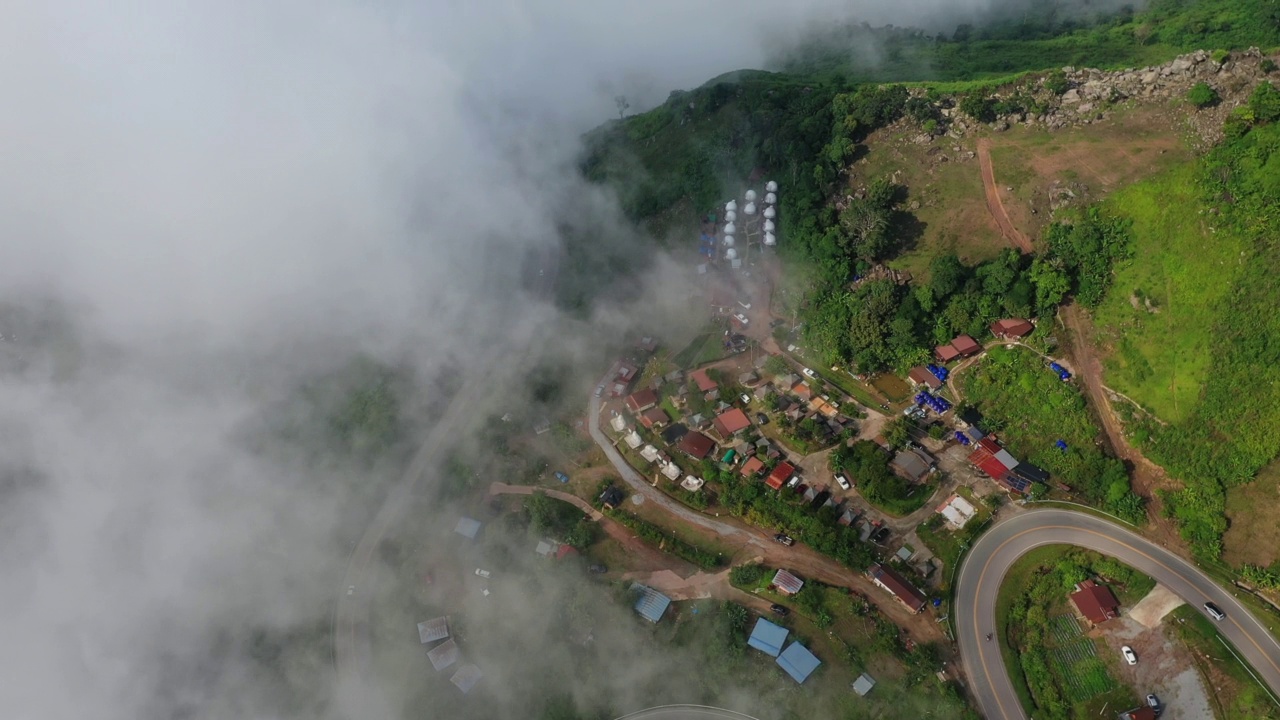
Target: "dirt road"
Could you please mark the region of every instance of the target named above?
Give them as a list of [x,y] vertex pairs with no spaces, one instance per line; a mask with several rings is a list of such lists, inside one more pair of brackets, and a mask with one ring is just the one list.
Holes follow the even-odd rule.
[[1032,246],[1030,238],[1016,228],[1009,218],[999,194],[990,153],[990,139],[981,137],[977,142],[977,153],[980,163],[982,177],[986,198],[987,208],[996,222],[1001,234],[1023,252],[1028,253],[1032,252]]
[[600,428],[601,401],[594,397],[590,399],[589,428],[591,435],[632,491],[676,517],[690,530],[722,541],[733,540],[742,541],[740,548],[731,561],[733,565],[748,562],[761,562],[776,567],[785,567],[803,577],[835,586],[850,587],[866,596],[887,617],[903,628],[917,641],[926,642],[943,640],[942,629],[928,613],[916,615],[872,583],[870,579],[803,545],[787,547],[773,541],[772,534],[757,528],[737,524],[702,514],[680,503],[651,485],[624,459]]

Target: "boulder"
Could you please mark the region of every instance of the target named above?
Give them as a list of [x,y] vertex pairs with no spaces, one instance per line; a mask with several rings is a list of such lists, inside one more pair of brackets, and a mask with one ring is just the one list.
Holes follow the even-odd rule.
[[1065,92],[1062,96],[1062,103],[1067,104],[1073,104],[1080,101],[1080,94],[1078,90],[1073,88]]

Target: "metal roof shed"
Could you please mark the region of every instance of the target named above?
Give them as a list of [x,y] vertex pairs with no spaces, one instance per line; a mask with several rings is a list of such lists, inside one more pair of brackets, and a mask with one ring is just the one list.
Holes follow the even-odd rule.
[[803,683],[812,672],[820,665],[821,661],[806,648],[798,642],[794,642],[780,654],[776,661],[797,683]]
[[443,616],[422,622],[417,625],[420,637],[420,643],[425,644],[448,638],[449,634],[447,616]]
[[481,526],[480,521],[467,517],[461,517],[458,521],[455,527],[455,532],[469,539],[475,538]]
[[803,588],[803,581],[797,577],[785,570],[779,568],[770,585],[783,593],[789,595],[795,595]]
[[671,602],[670,598],[655,590],[644,585],[636,584],[632,586],[632,591],[638,591],[638,598],[633,608],[643,617],[653,623],[659,622]]
[[852,684],[852,689],[860,696],[866,696],[877,682],[873,678],[866,673],[862,673]]
[[434,669],[438,671],[445,669],[457,662],[459,658],[460,652],[454,640],[450,639],[428,652],[428,657]]
[[465,664],[451,677],[450,681],[464,693],[468,693],[479,681],[484,675],[477,666],[473,664]]
[[759,618],[748,640],[748,645],[773,657],[778,657],[789,633],[788,629],[777,625],[763,618]]

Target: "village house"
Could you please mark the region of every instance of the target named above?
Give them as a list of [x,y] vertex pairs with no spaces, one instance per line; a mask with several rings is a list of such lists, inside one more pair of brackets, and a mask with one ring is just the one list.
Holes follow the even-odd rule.
[[780,489],[792,476],[795,472],[795,468],[788,462],[783,462],[778,464],[770,474],[766,480],[766,484],[770,487],[776,490]]
[[802,580],[784,569],[779,569],[776,573],[769,587],[783,595],[794,595],[800,592],[804,584]]
[[763,462],[759,459],[753,456],[748,458],[739,471],[744,477],[753,478],[761,472],[765,467]]
[[908,378],[914,387],[922,385],[934,390],[941,388],[944,382],[923,366],[916,366],[911,369],[908,374]]
[[717,390],[718,384],[709,375],[707,369],[699,369],[690,373],[690,378],[696,385],[700,392],[707,393]]
[[922,482],[936,467],[936,462],[926,451],[916,448],[907,448],[897,453],[890,464],[893,471],[901,477],[911,482],[916,483]]
[[913,585],[892,569],[876,563],[872,565],[868,572],[873,582],[890,593],[913,612],[920,612],[926,604],[926,599]]
[[804,382],[796,382],[791,388],[792,393],[803,400],[809,400],[812,396],[812,391],[809,385]]
[[991,323],[990,330],[994,336],[1001,339],[1019,339],[1029,334],[1034,330],[1034,326],[1028,321],[1024,319],[1004,319]]
[[657,405],[659,399],[657,393],[651,389],[646,389],[634,393],[627,397],[626,404],[629,410],[633,413],[641,413]]
[[693,458],[699,460],[706,458],[715,447],[715,443],[712,439],[701,433],[694,431],[686,434],[682,437],[677,447],[681,451]]
[[960,357],[960,353],[951,344],[940,345],[935,348],[935,356],[938,361],[942,363],[947,363]]
[[1098,584],[1093,580],[1086,580],[1076,585],[1076,590],[1069,597],[1081,615],[1092,625],[1096,625],[1118,616],[1118,602],[1114,595],[1106,586]]
[[951,345],[962,357],[969,357],[977,354],[982,350],[982,346],[969,335],[960,335],[952,340]]
[[715,430],[724,441],[751,426],[747,416],[741,409],[733,408],[717,416],[713,423]]
[[640,416],[640,421],[643,426],[649,429],[657,429],[670,422],[670,418],[668,414],[663,408],[653,407],[643,412]]

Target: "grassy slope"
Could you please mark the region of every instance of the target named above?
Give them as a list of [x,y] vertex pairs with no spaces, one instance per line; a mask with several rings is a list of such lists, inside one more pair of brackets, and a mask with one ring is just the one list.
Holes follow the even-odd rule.
[[[1211,231],[1211,217],[1205,214],[1195,184],[1195,167],[1188,165],[1116,193],[1108,202],[1110,209],[1134,220],[1135,261],[1118,270],[1111,292],[1095,315],[1102,336],[1112,349],[1106,361],[1107,382],[1168,421],[1176,423],[1189,415],[1209,370],[1219,303],[1232,286],[1246,241],[1229,230]],[[1138,308],[1133,307],[1131,297],[1149,298],[1156,312],[1149,311],[1140,299]]]

